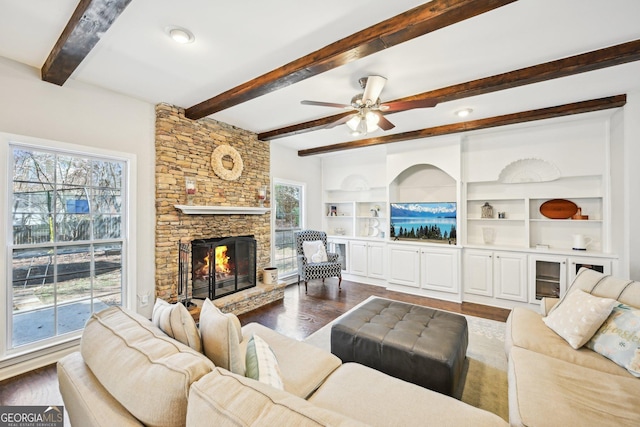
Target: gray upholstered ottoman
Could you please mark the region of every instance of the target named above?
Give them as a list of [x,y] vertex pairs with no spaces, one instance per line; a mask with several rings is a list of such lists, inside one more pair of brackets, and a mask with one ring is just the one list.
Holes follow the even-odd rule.
[[466,318],[460,315],[406,303],[377,298],[367,302],[334,323],[331,332],[331,351],[344,362],[357,362],[404,380],[447,395],[459,397],[457,388],[463,376],[468,340],[468,330]]

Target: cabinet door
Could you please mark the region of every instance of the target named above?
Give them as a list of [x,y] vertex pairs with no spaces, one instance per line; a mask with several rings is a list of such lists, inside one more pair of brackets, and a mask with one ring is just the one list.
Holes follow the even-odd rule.
[[385,244],[369,243],[367,248],[368,256],[368,276],[372,278],[376,278],[385,279]]
[[415,287],[419,287],[419,249],[414,247],[393,246],[389,246],[389,276],[388,281],[391,283]]
[[526,255],[517,253],[499,252],[494,252],[494,282],[496,297],[516,301],[527,302],[527,296]]
[[534,303],[544,297],[559,297],[563,296],[566,290],[566,259],[562,257],[545,256],[531,255],[529,264],[530,280],[529,279],[530,289],[529,302]]
[[466,293],[493,297],[493,256],[491,251],[475,251],[469,250],[465,251],[463,267],[464,275],[464,289]]
[[422,249],[420,252],[421,262],[421,271],[420,278],[421,288],[452,293],[459,293],[458,278],[458,251],[443,251]]
[[367,276],[367,243],[359,241],[350,241],[349,260],[349,271],[351,274],[358,275]]
[[346,273],[348,264],[348,241],[344,240],[333,239],[329,238],[327,242],[327,249],[329,252],[338,254],[339,257],[338,260],[341,264],[341,268],[342,272]]
[[571,284],[574,280],[576,276],[578,271],[583,267],[592,269],[600,272],[606,274],[611,274],[611,260],[607,259],[596,258],[580,257],[571,257],[569,260],[569,283]]

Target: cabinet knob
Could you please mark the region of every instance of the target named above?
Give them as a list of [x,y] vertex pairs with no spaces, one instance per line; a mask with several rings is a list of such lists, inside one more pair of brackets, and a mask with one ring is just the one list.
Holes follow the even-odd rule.
[[501,258],[499,257],[501,256],[496,256],[497,259]]

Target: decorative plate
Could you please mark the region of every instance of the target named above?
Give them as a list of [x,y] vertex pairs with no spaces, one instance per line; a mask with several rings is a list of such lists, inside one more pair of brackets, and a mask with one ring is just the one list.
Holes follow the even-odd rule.
[[501,172],[497,181],[504,183],[517,183],[540,182],[546,182],[555,180],[560,177],[560,170],[553,164],[545,160],[539,159],[532,158],[528,159],[521,159],[508,164]]
[[578,210],[578,206],[574,203],[568,200],[562,199],[553,199],[545,202],[540,206],[540,210],[541,214],[548,218],[553,219],[566,219],[570,218],[575,215]]

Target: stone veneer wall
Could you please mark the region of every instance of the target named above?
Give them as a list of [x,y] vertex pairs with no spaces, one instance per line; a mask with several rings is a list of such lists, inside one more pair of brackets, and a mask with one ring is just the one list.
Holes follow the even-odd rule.
[[[268,143],[259,141],[256,134],[207,118],[195,121],[185,118],[184,109],[165,104],[157,104],[156,109],[156,273],[156,296],[168,301],[176,301],[178,269],[178,243],[195,239],[236,235],[254,235],[257,241],[257,266],[259,278],[263,268],[270,265],[270,213],[262,215],[186,215],[174,208],[175,204],[187,204],[185,190],[185,176],[192,176],[197,178],[197,193],[194,199],[194,205],[208,205],[258,207],[257,192],[258,187],[264,185],[269,189],[270,151]],[[211,167],[211,155],[216,146],[226,144],[240,152],[244,165],[242,175],[235,181],[226,181],[216,176]],[[270,193],[264,206],[269,206]]]

